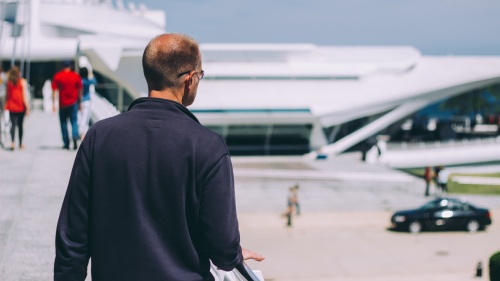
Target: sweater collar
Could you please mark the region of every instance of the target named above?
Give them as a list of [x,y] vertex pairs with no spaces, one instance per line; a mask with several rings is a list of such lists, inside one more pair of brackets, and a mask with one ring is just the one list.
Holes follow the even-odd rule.
[[176,102],[170,100],[158,98],[143,97],[135,100],[129,105],[128,111],[137,109],[156,110],[165,110],[182,113],[191,119],[198,123],[200,123],[196,117],[184,106]]

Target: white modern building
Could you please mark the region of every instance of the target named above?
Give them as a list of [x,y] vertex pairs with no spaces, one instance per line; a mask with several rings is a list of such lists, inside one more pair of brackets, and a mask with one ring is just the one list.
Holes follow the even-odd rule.
[[[487,114],[495,114],[496,96],[500,101],[500,57],[424,56],[415,48],[408,46],[319,46],[307,44],[202,44],[203,68],[206,74],[200,86],[197,100],[190,108],[204,124],[223,136],[234,155],[291,155],[306,154],[310,157],[331,157],[354,148],[365,150],[367,161],[382,163],[395,167],[419,167],[429,165],[453,165],[474,163],[495,162],[500,161],[500,145],[493,132],[499,127],[489,128],[490,134],[479,134],[479,129],[455,122],[447,127],[453,128],[455,139],[463,139],[458,143],[442,142],[443,138],[438,137],[429,142],[414,142],[415,138],[386,144],[382,139],[392,141],[412,119],[414,114],[444,100],[487,91],[492,98]],[[113,101],[121,109],[133,99],[146,95],[146,84],[142,74],[141,57],[145,46],[152,37],[166,31],[166,13],[131,4],[125,7],[121,1],[75,0],[28,0],[22,1],[0,0],[0,51],[0,57],[5,68],[14,59],[19,63],[31,62],[30,77],[32,84],[38,87],[56,71],[57,62],[82,56],[87,57],[94,70],[107,85],[115,85],[116,95]],[[485,116],[484,106],[478,105],[478,112],[456,113],[452,110],[447,115],[457,117]],[[469,139],[487,135],[490,139],[470,143]],[[486,126],[482,122],[473,120],[474,125]]]

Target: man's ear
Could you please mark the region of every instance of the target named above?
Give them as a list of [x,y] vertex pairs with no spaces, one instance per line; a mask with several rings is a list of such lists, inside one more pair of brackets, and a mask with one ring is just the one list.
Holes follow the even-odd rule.
[[192,77],[193,77],[192,75],[188,75],[183,83],[184,85],[184,92],[185,94],[189,93],[193,84],[193,80]]

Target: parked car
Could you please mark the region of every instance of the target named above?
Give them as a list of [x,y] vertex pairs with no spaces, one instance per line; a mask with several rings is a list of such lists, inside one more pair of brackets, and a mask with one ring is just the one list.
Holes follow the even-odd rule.
[[391,218],[391,221],[393,229],[405,230],[413,233],[417,233],[423,230],[466,230],[470,232],[475,232],[479,230],[484,230],[486,226],[491,224],[491,215],[488,209],[476,207],[467,202],[452,198],[437,198],[416,209],[399,211],[395,212]]

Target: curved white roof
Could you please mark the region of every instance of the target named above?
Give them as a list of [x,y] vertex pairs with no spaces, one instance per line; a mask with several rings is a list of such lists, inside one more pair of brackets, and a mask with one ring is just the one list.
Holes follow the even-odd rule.
[[113,36],[122,36],[126,38],[145,39],[147,40],[159,34],[163,33],[165,29],[165,25],[160,22],[156,22],[141,14],[137,14],[130,11],[124,11],[115,9],[111,7],[105,7],[98,5],[78,5],[66,3],[50,2],[47,1],[40,6],[39,14],[42,27],[41,33],[48,32],[59,29],[72,29],[91,34],[95,34]]
[[[200,85],[197,99],[191,108],[200,111],[246,109],[268,110],[281,109],[298,109],[318,119],[323,126],[330,126],[365,116],[383,112],[413,100],[426,104],[476,88],[500,81],[500,57],[433,57],[423,56],[415,48],[407,46],[318,46],[310,44],[202,44],[201,49],[206,77]],[[141,57],[144,48],[151,37],[165,31],[165,14],[161,11],[151,11],[143,8],[127,10],[120,5],[113,9],[110,1],[74,0],[27,0],[31,5],[31,15],[27,19],[23,1],[19,4],[17,23],[31,26],[30,50],[24,50],[21,40],[17,46],[16,55],[30,53],[33,61],[72,58],[79,52],[87,56],[95,69],[123,86],[135,97],[145,94],[147,90],[141,67]],[[15,42],[9,34],[10,24],[6,24],[0,46],[2,54],[11,54]]]
[[[15,1],[8,1],[7,9],[8,15],[2,27],[0,35],[0,57],[9,58],[13,55],[18,59],[29,54],[32,61],[66,60],[77,56],[80,37],[84,36],[87,44],[94,43],[98,48],[103,38],[112,39],[112,43],[116,45],[113,51],[118,50],[118,55],[127,50],[143,50],[148,41],[153,37],[165,32],[165,12],[156,10],[140,9],[129,10],[122,8],[115,8],[110,1],[76,0],[37,0]],[[23,27],[18,38],[12,36],[14,27],[13,22]],[[104,58],[110,54],[103,51]],[[4,12],[0,10],[0,17]]]
[[[209,80],[203,80],[199,87],[197,99],[192,106],[193,109],[256,109],[304,108],[309,109],[313,115],[323,118],[325,125],[332,125],[353,119],[394,108],[408,100],[425,99],[430,103],[446,97],[462,93],[470,89],[500,81],[500,57],[420,57],[413,67],[401,72],[387,72],[381,71],[362,76],[357,79],[338,80],[334,79],[280,79],[273,80],[257,79],[238,80],[234,79]],[[203,66],[206,72],[206,76],[210,79],[212,63]],[[262,64],[264,74],[267,64]]]

